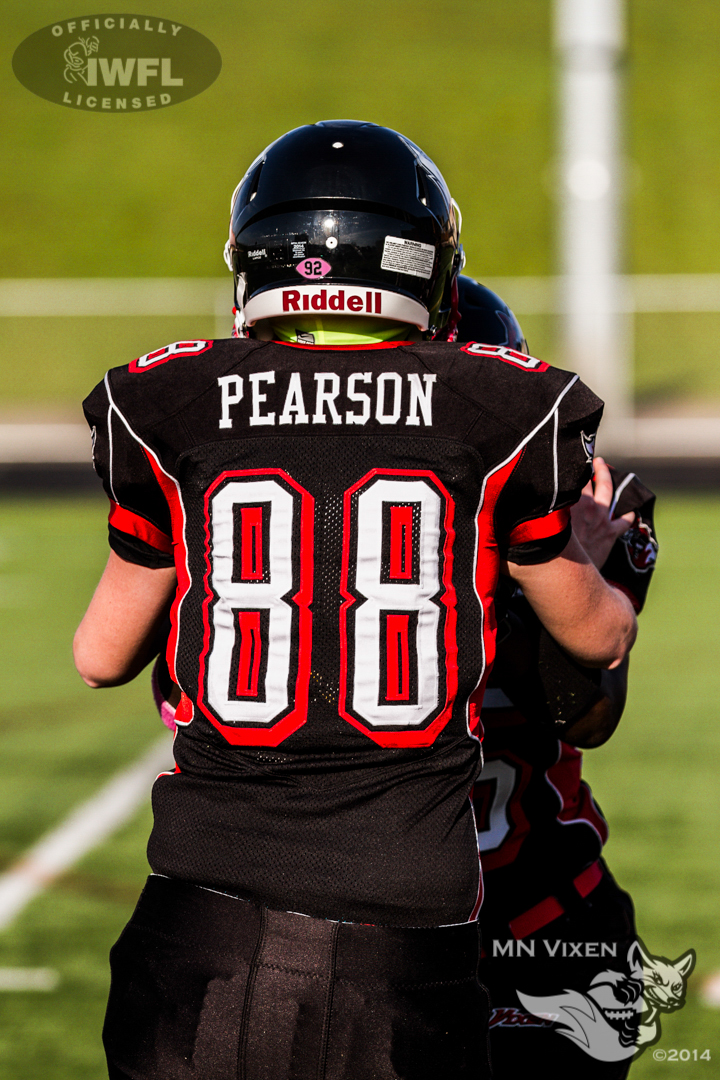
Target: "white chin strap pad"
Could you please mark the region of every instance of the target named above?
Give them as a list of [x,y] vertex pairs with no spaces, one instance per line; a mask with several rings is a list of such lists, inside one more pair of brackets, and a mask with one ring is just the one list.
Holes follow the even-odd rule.
[[255,295],[245,304],[242,314],[245,323],[250,326],[259,320],[289,317],[295,314],[307,316],[317,315],[370,316],[413,325],[423,332],[429,328],[428,310],[418,301],[395,292],[358,286],[318,283],[268,289]]

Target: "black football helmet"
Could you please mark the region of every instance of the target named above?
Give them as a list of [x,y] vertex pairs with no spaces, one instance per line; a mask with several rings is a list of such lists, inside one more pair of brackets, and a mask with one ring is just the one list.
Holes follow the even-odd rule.
[[224,256],[235,278],[236,332],[243,334],[259,319],[272,319],[300,312],[328,315],[370,315],[416,326],[426,337],[452,337],[455,328],[456,278],[464,260],[459,238],[460,214],[437,167],[414,143],[393,130],[365,122],[336,119],[294,129],[268,146],[250,167],[232,196],[230,234]]
[[527,343],[517,318],[505,302],[493,291],[467,276],[459,275],[457,280],[459,320],[456,340],[466,342],[473,341],[486,344],[506,346],[511,349],[529,354]]

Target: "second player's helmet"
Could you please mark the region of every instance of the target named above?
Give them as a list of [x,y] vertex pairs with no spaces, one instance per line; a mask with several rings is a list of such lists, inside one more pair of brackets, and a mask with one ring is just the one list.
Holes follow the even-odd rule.
[[368,315],[415,326],[427,336],[447,336],[454,329],[455,280],[463,262],[459,212],[437,167],[415,144],[395,131],[369,123],[339,119],[293,129],[266,148],[250,167],[232,196],[230,233],[224,256],[234,275],[238,328],[242,331],[256,322],[305,312],[310,315]]
[[461,274],[458,278],[459,310],[460,315],[457,340],[465,342],[473,341],[488,344],[504,346],[517,351],[528,353],[528,346],[518,320],[505,302],[493,291],[469,277]]

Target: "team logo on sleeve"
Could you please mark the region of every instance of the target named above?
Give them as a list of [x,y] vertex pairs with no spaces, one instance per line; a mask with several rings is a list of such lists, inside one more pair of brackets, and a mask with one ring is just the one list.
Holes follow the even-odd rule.
[[129,371],[135,373],[141,372],[149,368],[158,366],[176,357],[185,356],[196,356],[212,348],[214,342],[210,340],[196,340],[175,342],[145,355],[131,362],[129,366]]
[[475,342],[470,342],[462,347],[461,351],[476,357],[495,358],[527,371],[545,372],[551,366],[547,363],[529,355],[504,346],[496,346]]
[[637,515],[635,520],[628,530],[621,537],[630,564],[637,571],[643,573],[653,568],[656,562],[658,545],[650,526]]
[[594,432],[587,436],[583,430],[581,433],[581,439],[587,462],[592,464],[595,452],[596,432]]

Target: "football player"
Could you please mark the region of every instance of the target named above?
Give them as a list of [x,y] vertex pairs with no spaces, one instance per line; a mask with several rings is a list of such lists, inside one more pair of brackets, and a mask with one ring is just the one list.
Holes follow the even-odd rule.
[[578,662],[601,668],[621,666],[635,638],[636,618],[627,596],[604,581],[572,534],[568,513],[590,476],[584,440],[597,429],[602,404],[573,376],[530,358],[454,344],[460,247],[458,214],[439,170],[421,150],[395,131],[360,122],[332,121],[295,129],[267,147],[233,194],[228,255],[235,282],[237,339],[176,342],[110,372],[84,403],[94,435],[95,464],[110,498],[110,559],[74,641],[76,665],[89,686],[113,686],[133,678],[156,653],[159,630],[170,606],[169,674],[183,692],[176,712],[175,769],[154,783],[150,879],[112,955],[112,983],[104,1036],[112,1080],[336,1077],[468,1078],[487,1075],[485,993],[477,978],[480,880],[471,792],[480,764],[478,717],[469,700],[481,696],[494,653],[493,595],[503,566],[549,631]]
[[[553,1076],[563,1080],[582,1075],[600,1080],[622,1080],[630,1068],[630,1058],[602,1061],[560,1033],[552,1021],[531,1014],[518,994],[546,998],[572,990],[584,992],[609,968],[622,970],[635,934],[632,901],[613,879],[601,856],[608,826],[581,774],[582,748],[601,745],[611,736],[622,714],[627,690],[627,661],[612,671],[587,670],[571,661],[548,637],[514,583],[504,579],[497,600],[499,623],[497,657],[482,706],[484,768],[473,792],[484,881],[484,899],[480,917],[483,945],[480,975],[490,992],[492,1008],[490,1026],[491,1053],[495,1080],[509,1080],[532,1073],[538,1059],[552,1061]],[[604,576],[626,592],[638,613],[644,604],[657,553],[653,516],[655,497],[632,473],[611,471],[601,458],[595,459],[595,476],[572,511],[573,531]],[[486,342],[527,352],[527,344],[514,314],[493,292],[470,279],[460,277],[460,314],[458,340]],[[632,1001],[616,1001],[614,996],[607,1003],[611,1038],[616,1027],[615,1052],[632,1053],[640,1017]],[[612,522],[625,522],[621,537],[613,535]]]
[[[564,987],[585,988],[606,965],[611,950],[619,966],[635,936],[631,899],[617,886],[600,857],[608,826],[581,776],[581,746],[599,746],[609,738],[620,719],[627,690],[627,661],[613,671],[580,670],[543,638],[536,617],[506,580],[501,589],[502,618],[498,651],[483,710],[485,768],[473,792],[484,880],[484,899],[479,918],[485,944],[481,974],[491,994],[490,1042],[496,1080],[527,1074],[538,1053],[551,1055],[556,1076],[572,1078],[580,1067],[599,1080],[622,1080],[630,1062],[597,1062],[554,1032],[553,1025],[529,1014],[517,997],[516,989],[547,994]],[[595,458],[595,475],[571,513],[574,531],[597,567],[627,592],[638,612],[643,605],[657,551],[653,521],[654,496],[631,474],[609,470],[602,458]],[[514,313],[493,291],[462,274],[458,277],[459,341],[487,343],[528,354],[528,346]],[[529,940],[541,931],[564,943],[602,940],[606,958],[572,956],[570,965],[553,942],[553,957],[533,949],[532,964],[508,950],[507,941]],[[162,720],[172,731],[180,690],[171,680],[162,651],[153,670],[153,692]],[[559,897],[572,889],[572,903],[561,913]],[[618,540],[611,519],[625,521],[625,530]],[[548,898],[537,906],[538,882]],[[535,907],[535,925],[527,920]]]

